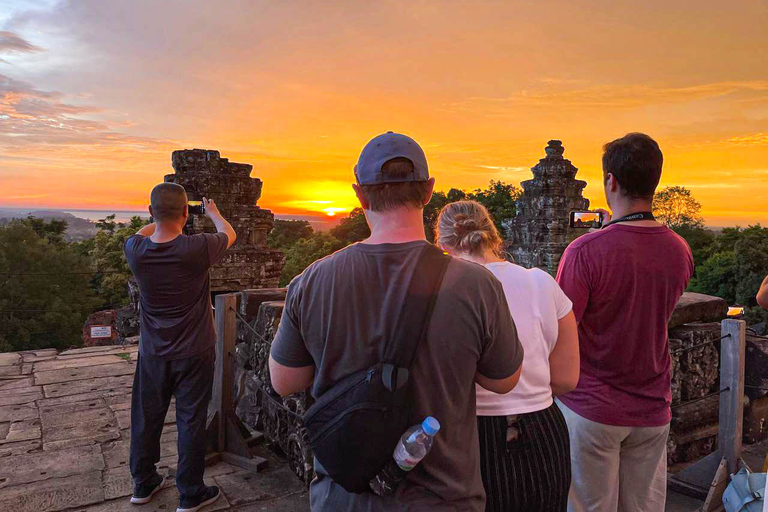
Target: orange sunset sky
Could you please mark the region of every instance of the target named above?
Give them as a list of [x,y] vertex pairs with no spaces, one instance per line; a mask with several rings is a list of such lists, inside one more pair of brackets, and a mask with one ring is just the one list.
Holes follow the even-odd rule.
[[483,187],[492,179],[515,183],[528,178],[548,139],[563,139],[567,156],[589,183],[584,194],[601,207],[600,162],[602,144],[629,131],[646,131],[658,140],[666,156],[661,185],[685,185],[701,203],[708,225],[768,224],[768,3],[761,1],[520,1],[490,2],[426,1],[209,1],[1,0],[0,5],[0,207],[28,207],[144,209],[150,188],[169,172],[171,150],[196,147],[221,150],[222,156],[255,165],[253,175],[265,181],[261,205],[278,213],[307,214],[349,210],[356,202],[350,187],[352,168],[366,140],[388,129],[409,134],[424,146],[438,189]]

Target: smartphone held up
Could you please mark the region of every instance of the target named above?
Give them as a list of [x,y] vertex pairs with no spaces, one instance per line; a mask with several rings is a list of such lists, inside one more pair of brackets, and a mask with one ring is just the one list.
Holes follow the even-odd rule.
[[569,225],[572,228],[597,229],[601,228],[604,222],[603,213],[599,211],[571,211]]
[[188,213],[191,215],[201,215],[205,214],[205,205],[203,201],[188,201]]

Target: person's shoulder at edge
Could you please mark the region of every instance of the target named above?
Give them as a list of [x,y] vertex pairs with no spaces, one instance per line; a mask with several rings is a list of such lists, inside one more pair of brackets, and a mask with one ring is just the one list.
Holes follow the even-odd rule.
[[573,240],[568,246],[566,250],[575,250],[580,249],[588,245],[614,233],[615,231],[609,228],[608,228],[586,233]]
[[299,274],[292,278],[288,286],[289,288],[293,285],[307,279],[311,278],[312,275],[319,271],[321,271],[328,266],[334,264],[337,259],[347,254],[349,250],[357,244],[353,243],[313,262]]
[[136,243],[148,237],[146,237],[137,233],[132,235],[127,238],[126,239],[123,244],[123,248],[124,252],[129,246],[132,246]]
[[680,245],[684,247],[690,252],[690,247],[686,239],[680,235],[673,230],[668,228],[668,234],[670,234]]
[[540,285],[550,286],[551,285],[558,285],[554,277],[543,269],[536,267],[528,269],[523,268],[524,272],[529,276],[531,280]]
[[491,270],[481,264],[454,257],[452,257],[448,271],[447,276],[452,276],[451,280],[444,280],[444,284],[451,286],[464,286],[471,285],[474,287],[479,287],[488,285],[501,286],[500,282]]

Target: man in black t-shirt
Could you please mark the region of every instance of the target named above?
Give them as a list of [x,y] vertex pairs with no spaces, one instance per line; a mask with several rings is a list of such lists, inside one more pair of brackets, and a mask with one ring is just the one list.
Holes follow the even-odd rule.
[[181,233],[188,217],[187,196],[182,186],[171,183],[161,183],[152,190],[150,212],[156,221],[125,241],[124,250],[127,262],[137,281],[140,292],[140,321],[141,337],[138,362],[134,379],[131,410],[131,437],[130,466],[135,485],[131,502],[137,504],[148,503],[165,482],[154,467],[160,456],[160,439],[171,396],[175,396],[178,433],[178,469],[176,480],[181,502],[176,512],[194,512],[218,499],[220,492],[216,486],[205,486],[203,482],[205,452],[207,444],[205,435],[207,408],[210,400],[214,366],[216,336],[213,323],[209,270],[235,241],[236,236],[232,227],[221,215],[213,200],[203,199],[206,214],[213,222],[219,232],[187,236]]
[[[408,286],[426,242],[423,221],[423,208],[430,200],[435,180],[429,177],[425,154],[414,140],[403,135],[389,132],[373,139],[363,150],[355,171],[357,183],[353,185],[371,228],[371,237],[312,264],[290,284],[280,325],[271,349],[270,366],[271,381],[276,391],[284,395],[310,388],[312,395],[318,399],[338,381],[379,361],[386,342],[398,320]],[[419,347],[411,371],[413,412],[412,424],[420,423],[427,415],[435,416],[442,426],[430,452],[389,497],[348,493],[328,476],[319,461],[315,461],[316,476],[310,490],[311,509],[316,512],[402,511],[441,511],[484,512],[485,494],[481,479],[475,403],[475,383],[497,393],[508,393],[518,381],[523,354],[501,284],[482,266],[454,258],[449,264],[435,303],[426,338]],[[412,332],[420,332],[422,326],[414,326]]]

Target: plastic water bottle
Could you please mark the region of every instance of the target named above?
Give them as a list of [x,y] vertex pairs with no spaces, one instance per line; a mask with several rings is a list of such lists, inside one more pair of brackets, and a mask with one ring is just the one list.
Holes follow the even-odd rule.
[[374,493],[380,496],[387,496],[392,494],[400,481],[425,457],[432,447],[433,438],[440,429],[440,424],[436,419],[430,416],[421,423],[411,427],[403,434],[394,451],[393,457],[377,476],[370,482],[370,486]]

